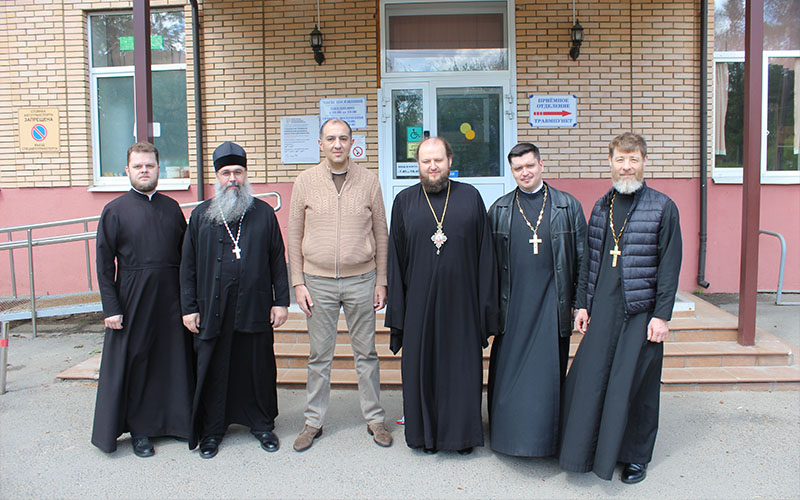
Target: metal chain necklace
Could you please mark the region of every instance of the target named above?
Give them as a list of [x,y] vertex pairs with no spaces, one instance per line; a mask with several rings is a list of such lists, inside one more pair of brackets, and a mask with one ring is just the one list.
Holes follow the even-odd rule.
[[613,221],[613,211],[615,198],[617,193],[615,191],[612,196],[610,207],[610,216],[609,214],[610,227],[615,244],[614,249],[609,252],[613,258],[612,263],[612,267],[617,267],[617,260],[621,253],[619,249],[619,241],[624,231],[627,224],[630,212],[627,214],[622,227],[620,231],[619,235],[616,234]]
[[239,226],[236,238],[234,238],[223,213],[220,207],[220,213],[223,220],[224,225],[234,245],[232,251],[236,256],[236,260],[241,259],[241,250],[238,244],[240,237],[243,223],[244,212],[240,218]]
[[449,201],[451,183],[448,179],[448,188],[445,203],[441,220],[437,217],[427,194],[423,186],[421,185],[422,190],[428,203],[430,209],[437,224],[437,231],[431,236],[431,240],[437,249],[435,254],[440,255],[440,249],[447,240],[447,237],[444,233],[442,228]]
[[548,188],[546,184],[544,184],[544,195],[541,209],[538,215],[536,226],[534,227],[527,218],[521,205],[519,199],[519,190],[517,190],[515,198],[519,211],[526,223],[533,233],[533,237],[528,242],[533,245],[533,251],[534,255],[538,255],[539,251],[538,245],[544,241],[538,237],[538,229],[540,226],[543,216],[548,195]]

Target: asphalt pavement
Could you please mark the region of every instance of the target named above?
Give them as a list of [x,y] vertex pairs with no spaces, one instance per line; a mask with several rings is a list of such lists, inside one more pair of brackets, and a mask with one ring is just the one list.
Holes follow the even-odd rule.
[[405,446],[402,426],[392,423],[403,414],[400,391],[384,391],[381,396],[395,444],[387,449],[374,445],[360,416],[357,391],[334,390],[324,434],[307,452],[297,453],[290,446],[302,426],[305,390],[280,389],[276,431],[283,444],[277,453],[266,453],[244,427],[232,426],[214,459],[204,460],[184,443],[169,439],[156,440],[156,456],[144,459],[134,456],[128,436],[120,438],[118,451],[107,455],[89,444],[97,383],[86,381],[60,381],[56,374],[91,356],[102,347],[102,332],[92,314],[39,322],[40,336],[34,340],[24,324],[11,330],[7,393],[0,396],[0,499],[35,498],[239,498],[324,499],[367,498],[408,499],[623,498],[674,499],[800,499],[800,392],[708,392],[662,393],[659,435],[646,481],[632,486],[619,482],[619,470],[611,482],[589,474],[564,473],[554,459],[523,459],[496,454],[486,445],[467,457],[445,451],[429,456]]

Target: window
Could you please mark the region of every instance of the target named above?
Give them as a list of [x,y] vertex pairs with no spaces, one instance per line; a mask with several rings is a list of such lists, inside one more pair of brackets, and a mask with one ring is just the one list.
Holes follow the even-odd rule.
[[386,6],[387,28],[386,73],[417,72],[498,71],[508,69],[508,40],[506,16],[507,7],[506,2],[449,2],[437,4],[390,4]]
[[[132,13],[107,13],[89,15],[90,39],[90,74],[92,97],[93,138],[95,187],[116,189],[129,187],[124,172],[126,161],[125,153],[134,140],[134,105],[133,18]],[[188,181],[168,181],[172,179],[189,179],[186,89],[185,38],[184,16],[182,11],[151,11],[151,43],[154,143],[159,150],[161,170],[161,188],[188,187]]]
[[[766,0],[764,4],[764,59],[762,71],[762,137],[761,170],[763,183],[800,183],[800,101],[797,97],[800,82],[798,72],[800,68],[800,17],[791,12],[791,0]],[[714,141],[715,158],[713,179],[717,182],[742,182],[744,113],[744,0],[723,0],[717,2],[715,14]]]

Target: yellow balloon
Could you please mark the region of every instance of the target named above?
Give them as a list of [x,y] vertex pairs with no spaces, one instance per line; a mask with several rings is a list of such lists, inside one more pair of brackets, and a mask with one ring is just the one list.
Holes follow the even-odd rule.
[[468,131],[471,131],[471,126],[469,123],[465,122],[460,125],[460,131],[461,133],[466,135]]
[[468,130],[465,134],[466,139],[468,140],[472,140],[476,137],[476,133],[472,130]]

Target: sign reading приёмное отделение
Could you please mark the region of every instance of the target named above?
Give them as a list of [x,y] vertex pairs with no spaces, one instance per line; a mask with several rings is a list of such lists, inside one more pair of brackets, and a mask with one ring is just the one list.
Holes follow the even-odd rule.
[[530,95],[529,102],[529,122],[532,127],[573,127],[577,126],[577,97],[574,95]]

